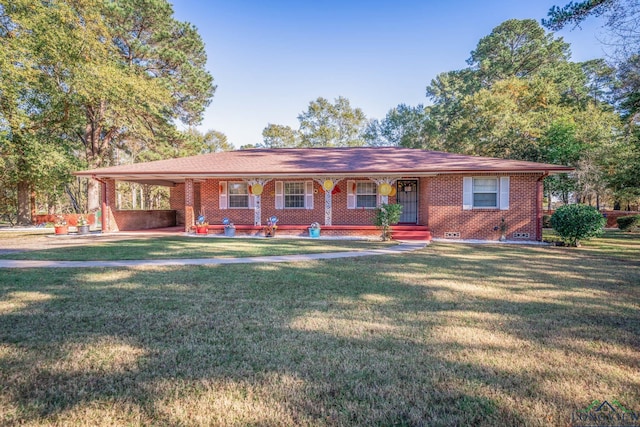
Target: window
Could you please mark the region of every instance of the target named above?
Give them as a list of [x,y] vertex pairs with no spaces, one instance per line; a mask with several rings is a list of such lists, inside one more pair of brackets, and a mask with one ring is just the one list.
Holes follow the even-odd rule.
[[492,209],[509,210],[510,184],[510,176],[503,176],[501,177],[463,177],[463,210],[482,209]]
[[482,208],[498,208],[498,178],[473,178],[473,207]]
[[249,202],[248,187],[247,183],[237,182],[228,182],[228,204],[229,208],[249,208]]
[[377,205],[377,193],[376,184],[373,182],[358,182],[356,188],[356,208],[375,208]]
[[305,208],[305,182],[284,182],[284,208]]

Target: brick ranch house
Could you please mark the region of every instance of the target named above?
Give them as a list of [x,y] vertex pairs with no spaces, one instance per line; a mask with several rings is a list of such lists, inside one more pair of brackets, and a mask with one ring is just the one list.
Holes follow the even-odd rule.
[[[508,239],[541,240],[542,182],[549,174],[569,172],[571,168],[548,164],[472,156],[397,147],[277,149],[256,149],[206,154],[190,157],[80,171],[76,175],[97,179],[102,183],[104,232],[184,225],[185,232],[191,230],[199,213],[205,215],[211,232],[222,233],[222,218],[228,218],[235,223],[239,233],[259,234],[270,216],[278,216],[278,233],[303,234],[312,222],[321,223],[323,235],[355,235],[378,234],[372,224],[373,209],[383,203],[400,203],[403,207],[401,222],[393,231],[396,238],[498,239],[503,217]],[[170,211],[124,211],[116,209],[116,180],[170,186]]]

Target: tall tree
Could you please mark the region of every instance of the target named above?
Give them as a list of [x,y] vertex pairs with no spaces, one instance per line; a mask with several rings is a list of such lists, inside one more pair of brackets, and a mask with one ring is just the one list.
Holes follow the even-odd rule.
[[273,124],[269,123],[262,132],[263,140],[262,146],[266,148],[291,148],[299,145],[300,136],[298,132],[289,126]]
[[366,144],[365,135],[368,123],[366,116],[360,108],[353,108],[347,98],[339,97],[332,102],[322,97],[310,102],[307,110],[298,115],[299,129],[295,130],[288,126],[269,124],[263,131],[263,143],[259,146],[271,148],[300,147],[334,147],[361,146]]
[[203,136],[203,141],[204,147],[202,152],[207,153],[211,153],[225,151],[230,151],[234,150],[234,146],[229,142],[227,136],[222,132],[214,130],[208,130]]
[[[100,15],[94,10],[79,17],[75,8],[65,2],[38,2],[17,0],[0,6],[0,152],[5,159],[8,173],[2,175],[8,180],[2,184],[16,188],[18,222],[23,224],[31,222],[30,207],[37,191],[52,193],[60,192],[65,182],[70,179],[69,170],[74,152],[69,137],[77,123],[78,111],[74,107],[72,75],[83,68],[85,57],[101,49],[100,36],[105,34]],[[79,7],[88,7],[96,4],[90,0],[78,0],[75,4]]]
[[584,1],[571,2],[562,7],[554,6],[548,12],[548,19],[543,19],[542,23],[546,28],[556,31],[568,26],[577,27],[590,16],[603,16],[608,30],[608,35],[605,41],[607,45],[614,48],[612,55],[616,56],[619,62],[632,55],[637,54],[640,49],[640,3],[636,0],[582,0]]
[[438,147],[431,143],[433,139],[434,129],[433,123],[430,119],[427,110],[422,104],[415,107],[409,106],[404,104],[400,104],[388,112],[384,119],[380,121],[376,120],[371,121],[367,129],[365,138],[367,141],[368,145],[379,146],[400,146],[410,148],[437,149]]
[[300,145],[305,147],[342,146],[362,146],[366,143],[363,137],[367,124],[366,116],[360,108],[352,108],[348,99],[340,96],[332,103],[324,98],[320,97],[310,103],[308,109],[297,117],[300,123],[299,133],[301,140]]
[[512,19],[502,23],[487,36],[482,38],[468,60],[468,64],[478,71],[478,75],[484,87],[490,86],[493,82],[512,77],[527,78],[535,75],[545,68],[569,60],[569,45],[560,38],[554,38],[553,34],[547,34],[534,19],[520,20]]
[[[115,140],[136,139],[146,141],[152,150],[156,140],[165,138],[174,131],[173,122],[178,120],[188,125],[197,124],[215,89],[212,83],[212,78],[205,69],[206,56],[203,43],[195,28],[190,24],[174,20],[172,6],[165,0],[123,0],[106,3],[103,11],[109,32],[109,55],[96,64],[95,68],[99,83],[90,85],[86,91],[78,91],[78,98],[85,117],[84,129],[78,135],[84,146],[87,160],[90,167],[106,166],[111,156],[111,148]],[[89,186],[88,203],[90,211],[99,207],[98,188],[96,184]]]

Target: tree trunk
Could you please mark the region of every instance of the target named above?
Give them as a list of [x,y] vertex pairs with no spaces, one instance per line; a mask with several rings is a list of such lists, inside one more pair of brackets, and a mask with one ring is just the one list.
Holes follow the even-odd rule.
[[89,179],[87,186],[87,204],[88,212],[94,212],[100,210],[101,206],[100,189],[101,186],[99,182],[93,179]]
[[30,197],[31,213],[30,211],[31,217],[31,223],[36,225],[37,221],[37,217],[36,194],[32,187],[30,193]]
[[17,187],[18,193],[18,200],[17,225],[31,225],[31,212],[30,199],[31,191],[30,187],[29,182],[23,180],[18,183]]

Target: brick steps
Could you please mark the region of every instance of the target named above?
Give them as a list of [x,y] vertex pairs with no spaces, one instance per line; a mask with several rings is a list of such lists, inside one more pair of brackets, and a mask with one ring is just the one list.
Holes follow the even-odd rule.
[[415,225],[397,225],[392,227],[392,236],[394,240],[417,240],[430,241],[432,237],[429,229],[427,226]]

